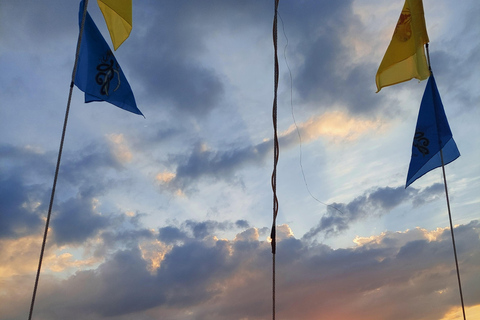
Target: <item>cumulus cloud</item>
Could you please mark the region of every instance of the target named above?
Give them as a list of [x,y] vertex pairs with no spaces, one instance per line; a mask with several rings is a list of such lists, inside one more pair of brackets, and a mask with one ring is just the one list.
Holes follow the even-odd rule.
[[[134,28],[127,42],[116,53],[146,119],[134,119],[106,103],[83,105],[83,94],[75,90],[44,263],[34,316],[39,319],[117,320],[146,319],[198,320],[237,319],[263,320],[271,316],[271,249],[268,237],[270,229],[237,217],[264,219],[263,211],[271,202],[271,191],[256,175],[272,153],[271,131],[265,131],[271,105],[272,37],[272,3],[267,1],[183,0],[138,1],[133,8]],[[382,216],[404,204],[414,209],[438,198],[444,192],[441,183],[422,189],[380,186],[358,192],[357,197],[329,208],[322,220],[305,220],[311,231],[300,240],[286,223],[277,227],[277,315],[283,319],[404,319],[446,320],[459,306],[449,229],[415,229],[415,221],[408,221],[410,230],[354,239],[357,246],[338,250],[311,240],[321,234],[333,238],[365,219]],[[78,2],[47,0],[48,4],[33,2],[27,6],[18,1],[2,2],[0,13],[0,90],[2,129],[0,153],[0,320],[26,319],[55,164],[63,104],[71,74],[78,27]],[[289,39],[285,51],[293,79],[291,88],[285,67],[280,69],[279,111],[291,91],[294,110],[306,110],[313,115],[297,125],[304,144],[321,139],[329,147],[341,140],[367,153],[362,136],[383,131],[383,123],[398,123],[400,103],[386,103],[398,99],[410,103],[423,86],[419,85],[408,95],[400,88],[375,96],[374,75],[383,49],[378,50],[379,24],[394,6],[372,1],[281,1],[279,28],[280,47]],[[444,102],[453,101],[452,115],[473,111],[479,92],[472,89],[477,76],[469,67],[479,60],[476,29],[480,20],[471,0],[453,7],[451,18],[431,18],[432,35],[442,34],[431,54],[440,87],[452,79],[442,95]],[[455,227],[467,312],[479,307],[479,221]],[[285,168],[293,163],[288,151],[299,144],[297,129],[293,125],[279,135]],[[385,132],[389,147],[403,143],[404,123]],[[474,122],[465,124],[463,144],[474,152]],[[89,11],[109,43],[103,18],[94,2],[90,2]],[[454,179],[475,195],[475,186],[458,171]],[[231,185],[217,192],[224,184],[237,183],[253,188],[241,194],[231,192]],[[464,200],[467,217],[474,217],[475,196]],[[282,131],[291,124],[289,112],[279,112]],[[337,171],[333,153],[320,155]],[[378,137],[372,136],[367,146],[383,148]],[[464,152],[461,159],[477,158]],[[288,190],[296,190],[299,185],[292,183]],[[358,151],[348,155],[360,159]],[[394,179],[391,168],[385,175]],[[222,214],[224,220],[212,219]]]
[[[266,319],[271,311],[271,259],[270,246],[266,238],[260,238],[257,228],[244,229],[232,240],[187,236],[192,225],[185,223],[179,230],[186,242],[165,246],[153,239],[147,255],[140,244],[114,252],[97,268],[78,272],[61,282],[52,278],[44,278],[42,292],[35,315],[55,320],[69,317],[73,319],[125,319],[129,317],[142,318],[148,315],[176,319]],[[449,229],[428,230],[418,229],[401,232],[388,232],[369,238],[358,239],[356,248],[334,249],[322,244],[311,244],[294,237],[287,225],[280,228],[287,236],[279,240],[277,250],[277,314],[283,318],[316,319],[320,316],[329,318],[390,319],[421,318],[435,320],[440,319],[458,305],[458,294]],[[476,262],[480,257],[480,226],[478,220],[455,228],[467,307],[478,305],[480,296]],[[17,303],[9,304],[11,298],[27,302],[27,297],[16,294],[10,295],[15,283],[11,278],[3,290],[5,303],[0,306],[1,312],[16,320],[22,313]],[[153,253],[158,255],[160,263],[157,268],[150,268]]]

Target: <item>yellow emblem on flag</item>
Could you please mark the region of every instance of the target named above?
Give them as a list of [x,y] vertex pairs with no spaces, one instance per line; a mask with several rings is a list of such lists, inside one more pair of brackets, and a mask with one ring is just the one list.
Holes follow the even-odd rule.
[[112,41],[115,50],[127,39],[130,34],[132,27],[132,0],[97,0],[98,5],[102,12],[108,28]]
[[422,0],[406,0],[390,43],[377,72],[376,77],[377,93],[383,87],[389,86],[415,78],[421,80],[427,79],[430,73],[425,55],[424,45],[429,42],[428,35],[426,29],[423,6]]

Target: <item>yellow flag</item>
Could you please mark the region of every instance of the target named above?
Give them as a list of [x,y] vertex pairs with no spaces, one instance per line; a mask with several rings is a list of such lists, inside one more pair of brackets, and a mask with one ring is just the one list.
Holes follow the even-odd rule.
[[416,78],[420,80],[428,79],[430,73],[424,52],[424,44],[429,42],[428,35],[426,29],[422,0],[406,0],[399,19],[396,26],[392,39],[377,72],[376,77],[377,93],[383,87],[392,85]]
[[99,7],[101,10],[105,19],[111,38],[115,50],[127,39],[130,34],[132,27],[132,0],[97,0]]

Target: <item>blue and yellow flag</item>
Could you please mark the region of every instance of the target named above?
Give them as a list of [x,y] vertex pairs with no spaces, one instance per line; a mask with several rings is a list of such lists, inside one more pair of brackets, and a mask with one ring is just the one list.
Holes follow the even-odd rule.
[[[75,85],[85,93],[85,102],[100,101],[105,101],[123,109],[139,115],[143,115],[137,107],[133,93],[129,84],[125,76],[111,50],[90,16],[87,11],[78,60],[77,70],[75,77]],[[79,21],[80,26],[82,21],[84,5],[82,0],[80,4]]]
[[98,5],[101,10],[108,28],[112,41],[115,50],[128,38],[132,29],[132,0],[97,0]]
[[444,109],[433,75],[431,75],[428,80],[419,111],[412,149],[412,156],[407,176],[406,187],[428,172],[438,167],[442,166],[442,160],[441,151],[443,155],[443,164],[445,165],[457,159],[460,155],[448,123]]

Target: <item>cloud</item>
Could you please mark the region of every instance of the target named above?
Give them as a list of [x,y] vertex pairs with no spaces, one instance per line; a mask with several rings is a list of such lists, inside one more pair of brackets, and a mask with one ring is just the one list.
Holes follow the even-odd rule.
[[176,227],[170,226],[166,226],[159,229],[159,237],[158,235],[159,240],[168,244],[172,243],[176,241],[182,241],[188,239],[188,235],[183,231]]
[[99,192],[106,183],[98,179],[106,176],[97,173],[112,170],[116,171],[123,169],[122,161],[128,161],[129,158],[128,153],[122,137],[113,135],[109,138],[116,137],[117,142],[110,140],[112,148],[108,148],[102,141],[93,143],[73,152],[66,153],[62,156],[61,171],[59,175],[59,181],[67,182],[75,187],[82,186],[87,186],[90,188],[95,188]]
[[435,199],[442,190],[442,184],[436,183],[420,191],[420,190],[411,187],[406,189],[402,186],[394,188],[390,187],[378,188],[372,191],[367,192],[363,195],[357,197],[347,204],[339,203],[334,203],[328,206],[327,212],[321,219],[317,225],[309,230],[304,236],[307,239],[313,238],[320,233],[324,233],[325,237],[329,237],[337,235],[349,229],[351,224],[365,219],[371,217],[378,217],[386,214],[404,202],[411,201],[414,206],[418,206]]
[[18,239],[4,238],[0,238],[0,249],[2,253],[0,257],[0,279],[5,279],[12,276],[26,274],[34,271],[38,266],[38,258],[42,236],[40,234],[32,236],[25,236]]
[[[298,124],[298,130],[303,144],[317,139],[323,137],[333,141],[353,141],[358,139],[358,137],[370,131],[378,131],[381,127],[381,123],[376,120],[364,120],[350,116],[344,112],[337,111],[327,112],[319,116],[312,117],[303,123]],[[281,133],[282,146],[289,146],[298,143],[298,135],[296,126],[292,124],[286,131]]]
[[[121,165],[114,155],[118,142],[122,147],[123,143],[122,135],[113,140],[115,149],[112,153],[100,151],[102,143],[91,145],[74,153],[66,153],[61,164],[55,199],[53,207],[51,224],[53,237],[58,245],[73,243],[79,244],[95,236],[114,222],[112,216],[101,215],[99,198],[112,182],[106,179],[100,179],[98,172],[110,169],[114,172],[120,169]],[[53,176],[55,154],[51,153],[45,153],[35,148],[27,147],[23,148],[6,145],[1,145],[0,150],[2,157],[2,163],[7,170],[0,173],[0,192],[2,200],[0,204],[0,237],[19,238],[36,234],[42,230],[44,225],[43,217],[46,217],[47,213],[51,190],[50,183]]]
[[254,146],[222,151],[214,151],[206,148],[204,144],[197,143],[190,154],[187,157],[178,155],[173,157],[175,161],[179,163],[176,170],[175,177],[169,181],[169,186],[175,189],[184,189],[197,180],[203,177],[209,177],[215,179],[228,180],[232,178],[237,170],[248,164],[261,162],[270,152],[271,146],[269,142],[263,142]]
[[31,234],[39,230],[42,224],[42,221],[38,213],[37,208],[41,205],[42,196],[36,186],[28,186],[24,185],[18,176],[6,177],[0,173],[0,192],[2,199],[0,203],[0,238],[8,237],[9,238],[16,238]]
[[[259,238],[257,229],[251,228],[240,232],[233,241],[213,238],[189,238],[187,242],[165,246],[152,242],[148,255],[138,246],[112,253],[95,269],[79,271],[62,282],[46,276],[42,282],[42,292],[36,308],[36,315],[54,320],[70,315],[75,319],[103,319],[107,317],[116,320],[134,317],[140,319],[148,314],[175,319],[265,319],[271,312],[271,259],[270,246],[266,239]],[[448,229],[427,230],[417,229],[401,232],[386,232],[374,237],[358,239],[356,247],[345,249],[333,249],[325,245],[308,243],[294,237],[286,225],[280,228],[287,236],[278,240],[278,250],[276,288],[277,296],[277,314],[283,318],[317,319],[321,315],[329,318],[386,319],[398,320],[407,318],[440,319],[458,304],[458,290],[454,269],[450,235]],[[480,296],[476,262],[480,257],[480,225],[477,220],[455,229],[467,307],[480,304]],[[5,302],[0,309],[14,319],[21,313],[19,304],[9,304],[11,299],[27,300],[27,295],[9,294],[14,288],[13,277],[3,289]],[[159,267],[152,270],[150,260],[155,252],[162,257]],[[192,227],[187,223],[178,229],[184,236]]]
[[97,200],[94,198],[77,195],[77,197],[69,199],[58,206],[58,211],[51,223],[54,239],[58,244],[75,243],[79,244],[91,237],[96,236],[98,232],[109,224],[109,218],[100,214],[96,210]]
[[[374,74],[371,70],[375,70],[379,65],[373,65],[364,61],[360,63],[356,62],[354,48],[350,40],[352,37],[358,39],[364,27],[359,17],[355,15],[353,8],[353,1],[332,2],[324,1],[302,3],[299,7],[296,3],[287,3],[283,5],[282,12],[285,28],[288,32],[287,37],[295,39],[294,43],[289,45],[287,53],[293,76],[293,86],[300,100],[318,109],[331,109],[335,103],[339,104],[351,114],[371,115],[382,110],[383,97],[376,95],[373,80]],[[322,21],[321,25],[317,21]]]
[[0,146],[0,156],[3,169],[0,173],[0,238],[6,237],[11,238],[18,238],[32,234],[40,231],[43,222],[41,218],[45,211],[45,202],[47,201],[49,193],[43,181],[46,174],[50,174],[52,168],[48,155],[34,148],[28,147],[17,147],[4,144]]
[[[127,52],[132,78],[132,83],[138,83],[137,87],[142,89],[148,102],[154,106],[153,112],[157,112],[158,108],[178,111],[175,115],[182,114],[189,116],[203,116],[216,107],[219,103],[224,93],[224,86],[221,78],[214,69],[199,64],[198,53],[204,50],[204,38],[199,27],[192,19],[193,12],[190,4],[185,3],[181,5],[166,1],[144,5],[139,15],[143,22],[143,29],[137,36],[129,40],[131,49]],[[148,109],[144,111],[148,116]],[[183,32],[187,29],[191,32]]]
[[[209,220],[200,222],[191,220],[186,220],[184,226],[192,232],[194,238],[198,239],[202,239],[206,237],[219,231],[231,230],[238,227],[239,223],[233,223],[229,221],[220,222],[212,220]],[[240,223],[241,226],[244,223]]]
[[116,159],[121,163],[129,162],[132,160],[133,156],[131,151],[127,143],[123,134],[109,134],[107,137],[109,141],[112,146],[112,151]]
[[[271,140],[265,140],[255,145],[251,145],[241,148],[235,148],[223,150],[213,150],[204,143],[197,142],[189,155],[171,155],[171,162],[178,163],[175,173],[167,171],[159,173],[155,178],[164,186],[173,190],[189,190],[199,179],[208,178],[215,180],[231,181],[240,170],[248,165],[255,165],[260,166],[271,153],[273,148]],[[299,135],[300,133],[302,143],[307,143],[320,138],[324,138],[336,141],[350,141],[358,139],[361,134],[382,129],[380,123],[374,120],[358,120],[341,112],[327,112],[320,116],[313,117],[302,123],[298,123],[298,129],[293,125],[283,132],[279,133],[279,143],[283,151],[290,149],[300,143]]]
[[168,183],[176,177],[175,173],[166,171],[159,173],[155,176],[156,180],[160,182],[161,183]]
[[[267,1],[178,0],[135,2],[133,34],[116,53],[146,120],[129,116],[123,111],[100,103],[84,105],[82,93],[75,89],[72,108],[34,316],[39,319],[108,320],[187,319],[268,319],[271,315],[271,250],[265,213],[271,206],[271,190],[267,184],[272,149],[270,112],[272,71],[272,3]],[[407,210],[430,211],[425,205],[443,195],[443,185],[436,184],[420,189],[381,185],[368,190],[382,161],[375,152],[395,161],[383,167],[381,176],[392,182],[400,178],[397,169],[407,165],[396,146],[411,144],[411,135],[405,136],[421,95],[423,86],[414,81],[375,96],[374,74],[385,48],[378,43],[389,39],[400,8],[377,1],[289,1],[280,3],[279,50],[286,44],[283,27],[288,38],[285,62],[280,54],[279,125],[280,131],[281,161],[288,182],[281,191],[287,193],[285,211],[289,211],[291,197],[295,212],[310,211],[297,195],[304,182],[297,183],[293,169],[299,139],[296,127],[290,127],[290,91],[303,144],[309,143],[307,159],[327,165],[315,174],[331,194],[338,194],[337,184],[361,185],[355,196],[327,210],[322,219],[306,214],[301,224],[278,226],[277,263],[277,315],[283,319],[446,319],[459,304],[449,229],[436,229],[434,211],[422,225],[433,225],[433,230],[415,228],[418,219],[403,220],[404,231],[356,239],[357,246],[339,250],[311,240],[326,235],[337,244],[348,240],[348,231],[364,222],[393,222],[386,214]],[[0,320],[25,319],[32,287],[56,159],[64,99],[71,73],[78,30],[78,2],[48,0],[48,4],[37,2],[27,5],[13,1],[0,4],[0,74],[2,131],[0,149]],[[470,190],[460,201],[465,208],[462,223],[479,215],[475,213],[475,178],[475,158],[475,124],[470,112],[478,103],[478,90],[473,90],[478,76],[470,67],[478,63],[478,5],[472,1],[453,6],[444,0],[429,11],[432,61],[445,106],[451,105],[451,125],[466,123],[456,134],[463,158],[452,164],[454,186]],[[479,306],[479,222],[475,221],[454,228],[468,313],[474,305]],[[91,1],[88,9],[109,43],[108,33],[97,5]],[[371,168],[357,170],[335,160],[339,156],[356,165],[377,156]],[[295,238],[310,228],[310,238]],[[293,88],[284,62],[290,64]],[[386,130],[382,123],[395,123]]]

